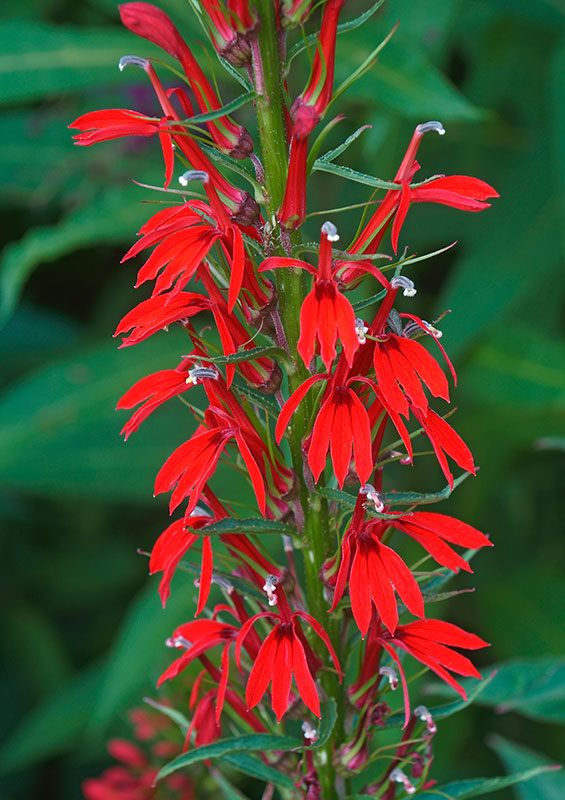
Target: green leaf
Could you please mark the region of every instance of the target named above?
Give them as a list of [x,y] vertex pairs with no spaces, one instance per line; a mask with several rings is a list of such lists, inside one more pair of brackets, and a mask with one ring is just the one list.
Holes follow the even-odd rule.
[[[494,670],[488,677],[483,680],[477,682],[475,687],[467,695],[467,701],[460,697],[453,702],[429,708],[434,720],[439,720],[444,719],[470,706],[485,690],[495,677],[496,673]],[[401,727],[404,723],[404,712],[399,712],[387,718],[383,727]]]
[[202,529],[198,529],[199,533],[208,535],[229,533],[234,534],[283,534],[291,536],[297,532],[290,526],[282,522],[260,518],[239,519],[233,518],[225,518]]
[[[337,25],[337,34],[353,30],[361,26],[370,19],[373,14],[383,5],[384,0],[377,0],[368,10],[356,18],[347,22]],[[296,43],[289,52],[287,62],[287,71],[296,56],[297,56],[307,48],[316,44],[318,38],[318,34],[311,34],[303,40]]]
[[250,361],[265,357],[272,356],[287,363],[289,360],[289,354],[283,349],[274,345],[266,345],[254,348],[250,350],[245,350],[226,356],[221,356],[209,358],[202,358],[203,361],[209,361],[220,364],[231,364]]
[[280,408],[271,397],[248,385],[234,383],[232,387],[233,389],[241,394],[253,405],[259,406],[267,411],[274,419],[278,419]]
[[394,34],[398,26],[398,23],[387,36],[383,40],[347,78],[334,90],[330,104],[331,105],[351,86],[371,69],[375,64],[379,54],[389,42]]
[[[316,493],[328,500],[333,501],[353,509],[356,504],[357,497],[346,492],[327,487],[315,488]],[[367,511],[369,515],[382,519],[394,519],[398,514],[379,513],[369,508]]]
[[327,703],[323,704],[321,711],[321,720],[318,732],[318,737],[313,746],[315,750],[322,747],[328,742],[337,719],[337,709],[335,700],[333,698],[329,698]]
[[532,779],[554,768],[542,766],[526,770],[506,777],[488,778],[479,778],[457,781],[418,794],[418,800],[446,800],[446,798],[453,798],[459,800],[467,800],[471,798],[483,796],[491,793]]
[[313,163],[312,171],[319,171],[333,174],[351,181],[369,186],[375,188],[389,190],[398,190],[398,185],[357,171],[349,167],[339,165],[318,159]]
[[[112,82],[125,84],[124,76],[118,71],[118,60],[132,50],[132,34],[108,27],[100,28],[58,26],[39,21],[4,19],[0,31],[0,104],[34,100],[48,96],[59,96],[67,92],[91,86],[104,86]],[[157,47],[148,42],[143,43],[143,54],[147,56],[163,54]]]
[[210,121],[230,114],[245,104],[253,100],[257,95],[255,91],[248,91],[228,103],[217,110],[199,114],[184,120],[180,120],[180,124],[184,124],[191,127],[196,126],[204,122]]
[[381,300],[386,296],[387,290],[385,289],[368,298],[359,301],[353,304],[353,308],[355,311],[359,311]]
[[200,761],[213,758],[218,758],[236,752],[267,752],[275,750],[280,751],[285,751],[301,749],[303,745],[301,741],[292,737],[267,734],[252,734],[218,741],[180,755],[161,769],[157,776],[157,782],[178,770],[189,766]]
[[236,754],[227,754],[221,757],[221,762],[229,764],[230,766],[246,775],[251,776],[286,789],[294,789],[294,783],[291,778],[268,765],[258,758],[247,753],[239,752]]
[[50,695],[23,718],[5,742],[0,752],[0,771],[5,772],[27,768],[36,762],[73,749],[84,732],[93,709],[94,699],[104,678],[104,668],[98,665],[72,678],[66,685]]
[[151,698],[145,697],[143,699],[146,704],[159,711],[169,718],[176,724],[184,734],[186,734],[190,724],[187,718],[181,712],[174,708],[157,702]]
[[110,244],[127,241],[139,227],[146,213],[141,203],[136,201],[130,192],[122,193],[114,191],[97,197],[88,206],[62,220],[55,225],[32,228],[20,240],[7,245],[0,261],[0,326],[13,313],[26,281],[34,269],[41,264],[53,261],[75,250],[100,243]]
[[[519,658],[518,659],[488,667],[497,671],[496,675],[477,701],[481,705],[494,706],[498,713],[517,712],[529,718],[551,722],[565,722],[565,657]],[[454,694],[449,688],[442,685],[434,688],[434,693],[446,696]],[[475,685],[475,679],[464,679],[460,682],[466,690],[471,690]]]
[[548,758],[526,747],[515,743],[497,735],[490,735],[487,741],[489,745],[495,752],[509,772],[521,771],[534,768],[544,768],[556,770],[541,775],[525,784],[517,785],[514,791],[519,800],[562,800],[565,796],[565,777],[562,771],[558,771],[558,766]]
[[163,610],[158,594],[155,580],[151,580],[129,608],[116,637],[109,656],[102,682],[94,698],[94,708],[90,715],[88,734],[94,737],[100,737],[117,712],[135,702],[148,686],[148,676],[158,674],[160,664],[167,659],[167,651],[163,643],[176,627],[185,621],[191,607],[191,600],[195,591],[193,582],[185,579],[184,586],[177,586],[177,591],[172,592]]
[[364,131],[372,127],[371,125],[364,125],[360,127],[343,142],[338,146],[319,157],[318,161],[326,163],[332,162],[348,148]]
[[[439,492],[433,493],[399,492],[393,491],[384,495],[384,502],[388,505],[394,506],[401,505],[412,505],[431,504],[442,501],[450,497],[452,490],[448,484],[447,486]],[[466,472],[454,480],[453,489],[458,486],[472,474],[468,472]]]

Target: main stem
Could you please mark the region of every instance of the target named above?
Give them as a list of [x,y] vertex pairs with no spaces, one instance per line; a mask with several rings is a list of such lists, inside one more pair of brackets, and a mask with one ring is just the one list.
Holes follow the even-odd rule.
[[[256,105],[261,152],[265,175],[266,201],[268,221],[274,225],[277,211],[282,202],[286,180],[288,152],[283,106],[281,63],[273,0],[256,0],[256,6],[261,22],[254,54],[257,98]],[[335,617],[328,616],[323,587],[319,574],[323,563],[331,553],[331,543],[328,537],[328,520],[327,503],[321,497],[310,492],[303,478],[302,440],[307,430],[313,407],[312,397],[306,396],[293,416],[288,437],[293,465],[299,480],[299,499],[304,514],[303,549],[308,607],[313,616],[328,629],[333,644],[339,654],[339,626]],[[294,366],[288,372],[288,384],[289,396],[310,376],[297,352],[297,345],[300,333],[300,310],[308,290],[308,281],[303,271],[279,270],[277,274],[278,308]],[[322,684],[327,697],[337,700],[338,718],[332,737],[323,750],[322,761],[318,766],[324,800],[338,800],[335,770],[333,764],[334,747],[343,741],[343,719],[344,701],[343,690],[336,675],[326,671],[322,676]],[[300,234],[292,234],[291,241],[294,246],[298,243]],[[285,256],[280,246],[277,254]]]

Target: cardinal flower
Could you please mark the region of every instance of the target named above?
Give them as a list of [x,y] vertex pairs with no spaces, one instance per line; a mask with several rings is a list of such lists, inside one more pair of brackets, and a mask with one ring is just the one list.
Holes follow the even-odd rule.
[[308,391],[317,382],[323,380],[328,381],[321,408],[317,415],[308,444],[308,461],[316,482],[325,467],[327,452],[330,448],[334,472],[341,488],[349,470],[352,452],[355,460],[355,469],[362,484],[369,480],[373,467],[371,451],[371,428],[367,411],[352,386],[357,380],[372,386],[372,382],[361,376],[347,377],[346,361],[342,358],[333,376],[321,374],[310,377],[291,395],[281,410],[276,425],[276,438],[279,443],[296,409]]
[[376,252],[392,219],[394,219],[391,236],[393,251],[397,252],[399,234],[411,203],[416,202],[434,202],[469,211],[480,211],[490,206],[486,200],[499,196],[495,189],[484,181],[473,177],[456,175],[439,177],[417,187],[410,187],[410,183],[420,166],[416,160],[416,155],[423,135],[429,131],[435,131],[443,136],[445,130],[440,122],[431,121],[417,126],[402,162],[393,181],[399,184],[399,188],[389,190],[378,208],[354,243],[349,249],[350,253],[366,252]]
[[[330,221],[322,224],[318,268],[298,259],[279,257],[267,258],[259,268],[260,272],[278,268],[304,269],[314,276],[314,285],[301,306],[300,319],[300,328],[301,332],[297,348],[306,366],[309,367],[315,352],[317,341],[320,346],[322,360],[328,371],[336,355],[336,344],[339,335],[349,366],[351,362],[360,343],[356,327],[355,313],[351,304],[344,295],[339,292],[335,278],[337,271],[343,268],[343,263],[332,267],[332,243],[340,239],[336,228]],[[359,267],[380,279],[377,269],[369,264]]]
[[268,618],[275,621],[275,626],[264,641],[254,663],[248,679],[246,691],[246,701],[249,709],[254,708],[261,700],[271,683],[272,708],[279,722],[288,708],[293,676],[299,694],[305,704],[316,716],[320,717],[320,704],[315,682],[310,665],[315,658],[301,628],[299,618],[306,620],[324,643],[341,678],[339,662],[328,635],[321,625],[309,614],[304,611],[291,612],[286,596],[274,576],[269,576],[265,588],[270,597],[270,605],[278,605],[279,615],[269,611],[262,612],[249,619],[242,627],[236,642],[236,661],[241,671],[241,647],[256,621],[262,618]]
[[379,536],[379,531],[385,523],[378,520],[367,520],[358,527],[350,526],[345,535],[342,543],[340,563],[331,612],[335,609],[342,596],[348,581],[353,616],[364,639],[366,635],[372,618],[372,604],[375,606],[383,623],[390,633],[394,633],[398,622],[398,614],[395,591],[412,614],[424,618],[424,607],[422,595],[419,587],[408,567],[396,552],[382,543]]
[[466,700],[467,698],[465,690],[450,673],[470,677],[482,678],[482,676],[467,657],[462,655],[452,648],[474,650],[489,646],[489,644],[476,635],[468,632],[457,626],[441,620],[427,619],[414,622],[396,627],[394,635],[384,631],[378,638],[379,642],[394,660],[399,670],[402,680],[405,704],[406,725],[410,716],[408,690],[402,664],[395,649],[403,650],[428,667]]

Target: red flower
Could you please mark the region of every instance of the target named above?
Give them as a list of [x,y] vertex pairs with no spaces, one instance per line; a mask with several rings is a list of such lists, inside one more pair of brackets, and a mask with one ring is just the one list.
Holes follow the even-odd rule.
[[450,672],[463,676],[482,677],[469,659],[451,648],[476,650],[490,645],[476,635],[466,631],[453,624],[438,620],[429,619],[414,622],[396,627],[394,635],[384,632],[378,636],[378,640],[396,663],[402,679],[405,703],[406,725],[409,718],[409,699],[407,686],[402,665],[395,648],[404,650],[431,669],[439,677],[455,690],[466,700],[465,690],[453,677]]
[[361,483],[365,484],[369,480],[373,467],[371,451],[371,428],[368,414],[360,399],[350,385],[356,381],[362,381],[372,385],[368,379],[358,376],[347,377],[345,373],[345,363],[342,359],[343,369],[339,366],[333,376],[322,374],[310,377],[292,394],[283,407],[279,415],[276,426],[276,438],[279,443],[296,409],[308,391],[317,381],[324,380],[328,381],[322,404],[314,424],[308,447],[308,461],[316,482],[325,467],[327,452],[330,447],[334,472],[341,488],[348,473],[353,449],[355,468]]
[[330,654],[336,670],[340,671],[339,663],[327,633],[313,617],[304,611],[291,612],[284,592],[271,579],[271,584],[267,583],[271,594],[271,604],[278,604],[279,614],[272,612],[262,612],[249,619],[242,627],[236,642],[236,661],[240,669],[241,647],[255,622],[261,618],[276,619],[276,625],[263,643],[254,663],[247,682],[246,699],[248,708],[252,710],[260,701],[271,683],[272,708],[279,722],[288,708],[292,680],[293,676],[298,692],[305,704],[316,716],[320,717],[320,703],[310,664],[313,655],[300,626],[299,618],[305,619],[325,644]]
[[[316,341],[320,343],[322,361],[328,371],[336,355],[336,343],[339,334],[349,366],[359,345],[359,341],[356,331],[355,313],[351,304],[339,291],[335,279],[336,272],[344,265],[332,266],[332,242],[339,240],[335,226],[330,222],[325,222],[321,229],[321,233],[318,269],[303,261],[291,258],[272,257],[265,260],[259,268],[260,272],[278,268],[304,269],[314,276],[314,283],[312,289],[303,302],[300,314],[300,325],[301,333],[297,348],[306,366],[309,367],[315,352]],[[363,266],[366,271],[373,272],[371,265]]]
[[161,119],[152,119],[137,112],[124,109],[107,109],[98,111],[89,112],[79,117],[67,127],[83,131],[74,136],[75,144],[85,146],[126,136],[151,136],[158,133],[162,149],[165,163],[165,189],[169,186],[173,174],[174,158],[174,152],[170,132],[170,122],[166,117]]
[[391,238],[394,252],[397,252],[399,234],[411,202],[434,202],[469,211],[479,211],[490,206],[485,200],[500,196],[490,185],[476,178],[457,175],[437,178],[421,186],[410,188],[409,184],[420,167],[415,157],[422,137],[426,132],[434,130],[441,134],[446,133],[441,123],[433,121],[417,126],[402,162],[393,181],[399,184],[398,190],[388,190],[378,209],[371,218],[360,235],[349,249],[351,253],[366,252],[376,252],[391,221],[394,217]]
[[420,589],[410,570],[396,552],[382,543],[379,535],[383,533],[387,523],[376,520],[368,520],[356,529],[352,524],[346,533],[342,543],[341,558],[331,612],[335,609],[343,594],[347,580],[348,581],[352,612],[363,638],[367,635],[372,615],[372,603],[375,606],[384,625],[392,634],[395,630],[398,622],[398,613],[395,595],[395,590],[410,612],[419,617],[425,617],[424,606]]

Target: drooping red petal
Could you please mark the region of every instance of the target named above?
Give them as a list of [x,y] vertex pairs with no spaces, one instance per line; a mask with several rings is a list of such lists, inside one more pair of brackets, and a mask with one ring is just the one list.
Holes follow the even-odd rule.
[[272,671],[272,707],[279,723],[288,708],[290,691],[292,680],[292,669],[293,659],[292,646],[291,642],[293,638],[291,630],[287,634],[279,624],[275,630],[278,640],[278,646]]
[[304,703],[312,712],[316,716],[320,719],[320,704],[315,682],[309,669],[303,645],[298,637],[293,637],[291,642],[292,650],[292,668],[297,688],[300,695]]
[[249,711],[260,702],[267,689],[268,685],[272,681],[275,668],[280,669],[280,665],[277,661],[280,640],[277,634],[276,626],[268,635],[263,643],[248,679],[246,690],[246,701]]
[[320,380],[328,379],[326,374],[321,374],[312,376],[302,383],[293,393],[286,402],[281,411],[278,417],[275,430],[276,442],[280,443],[286,429],[296,409],[313,384]]

